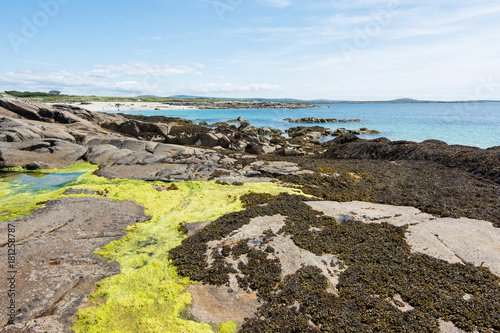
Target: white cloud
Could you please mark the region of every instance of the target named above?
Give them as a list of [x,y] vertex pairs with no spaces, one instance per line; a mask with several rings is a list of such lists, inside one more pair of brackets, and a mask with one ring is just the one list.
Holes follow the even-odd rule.
[[[167,79],[170,75],[179,74],[187,74],[194,75],[199,74],[198,70],[185,66],[158,65],[143,63],[129,63],[120,65],[99,65],[97,69],[86,71],[74,71],[62,70],[53,72],[36,69],[25,69],[14,72],[0,72],[0,86],[15,90],[46,91],[57,89],[66,94],[79,94],[128,96],[148,94],[162,96],[166,96],[174,94],[233,94],[237,95],[254,94],[284,90],[282,86],[277,85],[253,83],[249,84],[215,83],[184,85],[172,86],[172,81]],[[199,64],[194,67],[203,67]]]
[[147,37],[139,36],[135,38],[138,39],[136,40],[143,42],[159,40],[163,40],[165,38],[160,36],[155,36]]
[[[113,64],[107,65],[96,65],[96,69],[91,71],[90,74],[95,76],[113,78],[123,76],[142,76],[157,75],[161,76],[165,75],[184,74],[193,74],[198,75],[202,73],[198,70],[187,66],[181,66],[161,65],[142,62],[129,62],[129,63],[117,65]],[[200,68],[199,63],[196,67]]]
[[[183,66],[160,65],[141,62],[131,62],[124,64],[96,65],[96,69],[85,71],[68,70],[50,71],[28,68],[13,72],[0,72],[0,85],[17,90],[44,90],[57,89],[70,94],[94,94],[98,95],[115,94],[126,94],[161,93],[163,88],[162,82],[166,76],[177,75],[201,75],[200,71],[192,67]],[[200,63],[194,67],[201,68]]]
[[259,93],[264,92],[269,92],[283,90],[283,87],[278,85],[264,84],[257,84],[239,85],[227,83],[209,83],[207,84],[184,86],[176,88],[174,89],[178,92],[206,94],[229,93],[233,94]]

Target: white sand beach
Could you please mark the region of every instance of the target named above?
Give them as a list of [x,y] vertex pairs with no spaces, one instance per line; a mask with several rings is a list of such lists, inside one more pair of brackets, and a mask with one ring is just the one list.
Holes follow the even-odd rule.
[[[192,106],[188,106],[147,102],[87,102],[90,104],[84,103],[65,103],[68,105],[80,107],[92,111],[139,111],[156,110],[178,110],[199,109]],[[51,103],[54,104],[62,104],[60,103]]]

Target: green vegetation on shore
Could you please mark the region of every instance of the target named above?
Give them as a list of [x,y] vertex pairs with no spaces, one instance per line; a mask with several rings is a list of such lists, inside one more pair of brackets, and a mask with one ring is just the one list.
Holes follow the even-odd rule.
[[307,100],[285,99],[262,99],[258,98],[252,99],[244,98],[240,99],[236,98],[196,97],[189,97],[183,98],[183,96],[173,97],[142,96],[136,97],[132,96],[126,97],[100,96],[91,95],[87,96],[58,94],[54,94],[43,92],[32,92],[26,91],[24,92],[12,90],[3,92],[13,97],[23,98],[44,103],[74,103],[97,102],[114,102],[118,103],[133,102],[173,103],[202,103],[225,102],[231,101],[236,102],[261,101],[274,102],[284,102],[292,104],[301,104],[305,103],[322,104],[391,104],[426,103],[467,103],[490,102],[500,102],[496,100],[473,100],[451,101],[415,100],[416,99],[405,98],[390,100],[357,101],[351,100]]
[[215,98],[180,98],[158,97],[147,96],[143,97],[124,97],[102,96],[97,96],[63,95],[65,94],[55,95],[43,92],[30,92],[8,91],[4,92],[13,97],[23,98],[44,103],[74,103],[97,102],[115,102],[119,103],[132,102],[145,102],[166,103],[181,102],[202,103],[226,101],[225,99]]

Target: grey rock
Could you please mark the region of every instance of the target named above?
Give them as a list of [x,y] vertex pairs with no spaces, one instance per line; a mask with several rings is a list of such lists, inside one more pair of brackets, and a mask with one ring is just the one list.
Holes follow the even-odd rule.
[[215,134],[211,133],[205,133],[201,138],[201,145],[205,147],[209,147],[209,148],[217,146],[219,143],[219,139]]
[[452,263],[466,264],[471,263],[475,265],[488,267],[495,275],[500,276],[500,254],[498,250],[500,242],[500,229],[493,226],[491,222],[464,218],[438,218],[412,207],[387,205],[356,201],[343,203],[330,201],[306,202],[312,208],[333,217],[340,221],[347,216],[351,219],[366,223],[387,223],[398,226],[408,225],[406,238],[413,251],[426,254]]
[[157,155],[167,157],[174,157],[179,155],[185,152],[187,148],[178,145],[166,144],[159,144],[155,147],[154,152],[154,154]]
[[42,117],[38,113],[38,108],[33,105],[21,102],[15,99],[0,98],[0,106],[21,116],[27,119],[34,120],[42,120]]
[[[0,312],[0,323],[3,328],[1,332],[40,332],[40,327],[52,332],[65,332],[74,322],[76,312],[81,308],[91,306],[87,296],[94,292],[96,283],[105,278],[120,272],[117,263],[109,264],[106,259],[94,254],[95,250],[112,241],[122,238],[126,233],[125,228],[135,223],[147,220],[151,218],[144,214],[143,207],[132,201],[119,202],[94,198],[64,198],[48,202],[46,206],[38,210],[30,216],[8,222],[15,226],[17,239],[21,241],[16,244],[17,259],[16,290],[16,307],[20,310],[14,320],[15,325],[4,327],[7,321],[6,311]],[[0,233],[7,234],[7,223],[1,223]],[[7,299],[6,288],[1,288],[0,297]],[[5,237],[0,246],[5,246],[7,241]]]
[[262,145],[262,150],[263,148],[264,153],[268,154],[272,153],[276,151],[276,147],[271,146],[267,144],[263,144],[265,145]]
[[131,150],[135,152],[147,152],[147,151],[146,147],[147,143],[143,141],[128,139],[124,139],[122,142],[121,146],[118,148],[123,149],[127,149]]
[[187,176],[187,174],[188,166],[184,164],[174,164],[176,165],[171,165],[167,167],[164,167],[161,171],[157,172],[155,176],[159,178],[165,179],[169,179],[173,176]]
[[248,177],[258,177],[262,176],[262,173],[258,171],[254,170],[250,170],[246,172],[245,176]]
[[65,195],[96,195],[98,191],[94,191],[85,189],[68,189],[62,194]]
[[270,174],[274,176],[279,175],[287,175],[295,173],[300,171],[301,170],[296,163],[286,162],[269,162],[269,163],[258,166],[257,171],[258,170],[265,174]]
[[107,144],[102,144],[104,145],[94,146],[89,149],[85,156],[86,160],[94,164],[100,165],[121,164],[126,164],[132,162],[136,157],[133,151],[126,149],[120,149],[113,145]]
[[28,170],[46,169],[50,168],[50,165],[46,163],[35,161],[25,165],[24,167]]
[[280,156],[298,156],[300,155],[298,151],[294,149],[286,148],[284,148],[277,151]]
[[0,142],[0,167],[9,167],[24,166],[34,161],[45,163],[51,168],[63,167],[80,161],[85,153],[86,149],[76,144],[55,139],[41,139],[37,140],[27,140],[19,142]]
[[204,222],[184,223],[180,226],[187,236],[191,236],[195,234],[211,223],[211,221],[202,221]]
[[245,152],[249,154],[257,155],[261,155],[265,152],[264,151],[260,145],[254,142],[250,143],[245,147]]

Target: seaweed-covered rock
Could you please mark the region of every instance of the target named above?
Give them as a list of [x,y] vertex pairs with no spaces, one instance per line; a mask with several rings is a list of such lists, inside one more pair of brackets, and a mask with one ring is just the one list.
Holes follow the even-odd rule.
[[310,138],[311,139],[317,139],[323,136],[326,136],[333,135],[333,131],[327,128],[319,126],[303,127],[298,126],[300,127],[294,127],[290,128],[286,131],[290,137],[294,138],[302,136],[306,136]]
[[454,145],[448,145],[440,141],[430,140],[419,143],[404,141],[375,140],[367,141],[363,140],[347,141],[329,141],[330,148],[322,155],[323,158],[346,159],[377,159],[393,161],[398,160],[417,160],[434,161],[447,167],[460,169],[469,172],[474,175],[500,183],[500,149],[496,147],[485,149],[473,147]]
[[264,152],[263,148],[258,144],[253,142],[251,143],[249,143],[245,148],[245,152],[249,154],[258,155],[262,155]]
[[[400,332],[402,327],[413,332],[440,332],[443,317],[457,328],[468,331],[494,332],[500,330],[500,278],[481,265],[458,263],[452,264],[424,254],[413,252],[406,239],[407,227],[388,224],[383,216],[374,223],[369,224],[352,219],[345,219],[340,223],[312,209],[298,198],[285,195],[274,197],[249,194],[243,201],[250,204],[245,211],[229,214],[215,221],[171,251],[170,255],[182,274],[209,284],[230,286],[229,292],[234,289],[230,275],[236,274],[239,289],[256,292],[263,304],[258,311],[242,324],[241,332]],[[305,259],[303,266],[275,279],[278,266],[284,271],[283,254],[275,264],[272,258],[277,253],[289,253],[277,248],[275,241],[289,236],[302,251],[300,257]],[[264,221],[277,214],[284,216],[285,225],[277,230],[272,223],[266,222],[270,229],[258,228],[253,224],[258,219]],[[307,254],[314,256],[332,255],[330,260],[313,261]],[[330,274],[338,274],[339,279],[333,290],[329,278]],[[395,214],[393,218],[406,219]],[[245,261],[235,262],[245,256]],[[408,224],[412,217],[408,215]]]
[[328,144],[342,144],[355,141],[358,140],[360,140],[357,136],[351,133],[347,132],[338,136],[338,137],[330,141],[328,141]]
[[285,118],[284,121],[295,123],[327,123],[348,122],[362,122],[362,120],[360,119],[351,119],[349,120],[343,119],[325,118],[327,119],[322,118],[312,117],[307,117],[298,119]]

